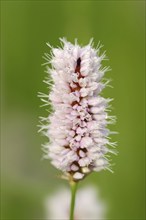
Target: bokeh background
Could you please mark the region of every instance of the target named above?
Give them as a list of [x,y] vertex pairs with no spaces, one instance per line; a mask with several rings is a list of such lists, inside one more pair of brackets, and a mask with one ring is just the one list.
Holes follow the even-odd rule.
[[91,183],[100,188],[101,195],[107,202],[109,207],[107,218],[114,219],[144,219],[144,192],[145,188],[144,181],[144,81],[145,55],[144,51],[145,41],[145,34],[144,30],[145,22],[144,17],[145,11],[145,5],[144,1],[54,1],[12,1],[1,1],[1,50],[2,56],[1,60],[2,80],[2,122],[1,171],[2,183],[1,187],[2,197],[2,220],[10,219],[21,220],[41,219],[45,218],[44,201],[47,195],[51,195],[60,186],[68,186],[66,182],[58,178],[59,172],[51,166],[48,160],[42,160],[42,155],[41,144],[46,141],[44,137],[37,133],[38,116],[46,116],[47,113],[44,108],[38,107],[42,104],[37,96],[37,91],[47,92],[46,85],[42,82],[45,76],[42,57],[44,52],[50,52],[45,42],[50,42],[54,47],[59,45],[59,37],[65,36],[69,41],[74,42],[74,38],[78,38],[79,43],[83,44],[87,44],[92,36],[96,45],[100,40],[104,47],[102,50],[106,50],[109,60],[104,63],[111,66],[112,71],[107,73],[106,77],[114,80],[110,83],[114,88],[106,88],[102,94],[106,97],[114,97],[112,114],[116,115],[118,119],[116,125],[111,128],[119,132],[112,140],[118,142],[118,146],[119,156],[113,156],[113,165],[114,174],[107,171],[92,174],[81,183],[80,187]]

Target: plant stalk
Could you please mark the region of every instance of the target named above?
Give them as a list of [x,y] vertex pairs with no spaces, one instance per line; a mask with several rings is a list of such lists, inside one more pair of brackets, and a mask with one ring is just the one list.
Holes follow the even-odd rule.
[[73,181],[70,182],[71,192],[71,196],[70,211],[70,220],[74,220],[74,214],[75,206],[75,202],[77,187],[77,183]]

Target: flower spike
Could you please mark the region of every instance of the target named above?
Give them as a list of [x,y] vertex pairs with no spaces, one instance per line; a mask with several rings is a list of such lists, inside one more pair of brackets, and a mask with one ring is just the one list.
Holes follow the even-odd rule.
[[107,115],[109,103],[112,99],[105,98],[100,95],[103,89],[106,87],[107,83],[102,81],[104,75],[108,68],[101,68],[101,63],[106,57],[104,52],[101,56],[99,54],[100,46],[94,50],[93,45],[93,38],[86,47],[80,47],[76,40],[74,45],[69,42],[64,38],[61,41],[62,48],[54,48],[48,45],[51,49],[51,58],[47,55],[47,61],[53,65],[51,69],[48,68],[50,76],[48,78],[48,85],[52,84],[51,90],[50,94],[46,96],[40,93],[43,102],[46,97],[45,105],[51,103],[53,110],[49,118],[47,116],[47,125],[42,125],[45,134],[49,139],[49,143],[45,147],[46,157],[51,159],[51,163],[57,168],[71,177],[73,181],[78,181],[82,179],[87,175],[93,171],[99,171],[103,169],[111,170],[109,160],[107,156],[108,153],[114,153],[116,152],[109,147],[116,144],[109,141],[109,136],[111,133],[107,126],[115,121],[115,117]]

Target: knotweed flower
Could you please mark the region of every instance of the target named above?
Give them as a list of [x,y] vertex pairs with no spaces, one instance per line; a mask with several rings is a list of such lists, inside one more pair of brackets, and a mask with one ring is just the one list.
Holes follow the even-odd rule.
[[[101,219],[106,219],[107,205],[100,197],[99,194],[99,190],[95,189],[96,188],[91,185],[90,185],[78,190],[77,197],[76,196],[75,215],[75,220],[85,220],[90,219],[94,220]],[[46,198],[45,201],[46,219],[55,220],[60,220],[58,219],[64,220],[68,220],[69,212],[70,193],[68,189],[64,188],[62,188],[58,190],[53,195]]]
[[[49,76],[47,81],[48,85],[52,84],[51,91],[49,95],[40,94],[42,100],[53,107],[53,111],[50,116],[46,118],[47,123],[40,128],[44,130],[44,134],[49,138],[50,142],[45,145],[46,157],[51,159],[51,163],[57,168],[65,173],[75,181],[82,179],[88,174],[93,171],[99,171],[103,169],[111,170],[107,153],[114,153],[114,150],[110,149],[111,146],[115,146],[115,143],[111,143],[109,140],[109,136],[112,132],[107,127],[108,124],[114,122],[114,117],[107,114],[110,100],[110,98],[105,98],[101,96],[101,91],[105,88],[109,81],[105,81],[102,79],[105,73],[109,69],[106,67],[101,69],[101,63],[105,58],[105,52],[101,55],[99,54],[100,46],[95,49],[91,40],[87,46],[82,47],[78,45],[77,40],[74,45],[64,39],[61,39],[62,44],[61,48],[51,48],[52,50],[51,57],[46,53],[47,65],[49,62],[52,66],[51,70],[48,67]],[[44,100],[44,97],[48,99]]]

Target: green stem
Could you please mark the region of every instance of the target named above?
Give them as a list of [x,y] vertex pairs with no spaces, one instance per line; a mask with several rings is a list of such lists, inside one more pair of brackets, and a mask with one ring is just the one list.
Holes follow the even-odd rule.
[[75,203],[76,193],[77,187],[77,183],[72,181],[71,183],[70,181],[71,191],[71,197],[70,212],[70,220],[74,220],[74,213]]

